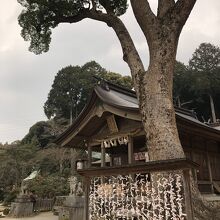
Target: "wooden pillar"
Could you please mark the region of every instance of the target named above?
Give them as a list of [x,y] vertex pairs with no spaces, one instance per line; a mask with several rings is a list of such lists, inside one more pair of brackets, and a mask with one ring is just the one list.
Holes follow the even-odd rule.
[[184,190],[185,202],[187,218],[185,219],[190,220],[194,220],[194,217],[192,203],[192,195],[190,181],[191,181],[190,178],[190,170],[183,170],[183,180]]
[[[194,156],[193,148],[192,139],[193,137],[190,135],[189,134],[190,146],[191,154],[190,152],[191,156],[191,160],[194,162],[195,162],[194,159],[195,159]],[[193,169],[193,172],[194,176],[193,174],[195,182],[198,183],[198,180],[197,169]]]
[[209,174],[209,180],[211,183],[211,192],[214,193],[213,180],[212,172],[211,167],[210,157],[208,151],[207,153],[207,163]]
[[84,181],[85,192],[85,196],[84,199],[85,197],[84,204],[84,215],[83,220],[89,220],[89,190],[90,182],[90,178],[86,177],[85,176]]
[[88,168],[90,168],[92,164],[92,148],[90,144],[88,144]]
[[75,153],[73,148],[71,148],[70,151],[71,159],[71,163],[70,161],[71,165],[70,163],[71,169],[71,175],[74,175],[76,171],[76,156],[75,158],[76,151]]
[[133,164],[134,162],[134,153],[133,149],[134,151],[133,146],[133,137],[129,136],[128,141],[129,139],[128,144],[128,164]]
[[114,166],[113,165],[113,158],[111,154],[110,155],[110,167]]
[[101,144],[101,167],[105,167],[105,163],[106,155],[105,154],[106,150],[104,144]]
[[207,142],[208,141],[204,140],[205,144],[206,152],[207,165],[209,177],[209,180],[211,184],[211,192],[214,193],[213,180],[212,172],[211,165],[210,157],[208,151]]
[[211,167],[210,157],[208,151],[207,153],[207,163],[209,174],[209,179],[211,183],[211,192],[214,193],[213,180],[212,172]]

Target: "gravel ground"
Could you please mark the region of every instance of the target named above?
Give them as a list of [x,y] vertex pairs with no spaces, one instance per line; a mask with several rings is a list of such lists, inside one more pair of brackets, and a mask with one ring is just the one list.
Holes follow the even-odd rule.
[[58,220],[58,216],[53,215],[53,213],[51,212],[44,212],[42,213],[41,213],[38,215],[32,217],[20,218],[8,218],[10,217],[0,218],[3,220],[14,220],[18,219],[31,220]]

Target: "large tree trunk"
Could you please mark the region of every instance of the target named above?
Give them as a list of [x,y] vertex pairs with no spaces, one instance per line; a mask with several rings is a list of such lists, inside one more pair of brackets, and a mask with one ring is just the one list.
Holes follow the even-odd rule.
[[132,73],[139,102],[143,125],[146,133],[150,158],[152,160],[159,160],[179,158],[185,157],[182,147],[180,143],[176,126],[175,115],[173,104],[172,90],[173,88],[173,76],[178,40],[182,29],[195,3],[195,0],[184,1],[180,0],[176,2],[172,0],[158,0],[158,9],[157,16],[153,13],[147,0],[131,0],[131,4],[136,18],[146,38],[149,47],[150,55],[150,63],[147,71],[143,73]]
[[[180,143],[178,134],[176,126],[175,113],[173,105],[172,90],[172,80],[174,68],[176,51],[177,44],[175,39],[163,39],[163,38],[154,43],[151,48],[150,57],[151,62],[148,71],[144,74],[143,81],[143,85],[140,90],[139,98],[140,104],[140,109],[142,117],[142,120],[147,137],[147,142],[150,158],[152,160],[161,160],[168,159],[181,158],[185,157],[183,150]],[[166,41],[171,42],[166,44]],[[153,47],[158,47],[157,49]]]

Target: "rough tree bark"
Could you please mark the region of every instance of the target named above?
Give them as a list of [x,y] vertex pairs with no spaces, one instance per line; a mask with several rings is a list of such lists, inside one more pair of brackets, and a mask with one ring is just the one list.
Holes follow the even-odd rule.
[[131,0],[132,7],[137,20],[148,42],[150,53],[150,63],[147,71],[142,75],[141,79],[142,85],[139,90],[139,94],[138,94],[142,119],[147,136],[150,159],[153,160],[159,160],[185,157],[184,153],[179,140],[176,125],[172,94],[172,84],[174,67],[179,36],[184,25],[196,1],[195,0],[183,1],[179,0],[176,4],[174,0],[159,0],[157,16],[152,13],[148,1],[144,0]]

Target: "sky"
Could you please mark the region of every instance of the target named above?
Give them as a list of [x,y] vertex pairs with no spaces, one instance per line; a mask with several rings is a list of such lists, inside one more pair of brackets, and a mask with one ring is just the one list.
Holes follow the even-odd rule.
[[[123,62],[121,48],[114,32],[108,27],[100,22],[86,20],[76,24],[60,24],[57,28],[53,30],[52,39],[49,52],[40,55],[36,55],[28,51],[29,43],[24,41],[20,34],[21,29],[17,22],[17,18],[22,9],[16,0],[0,0],[1,5],[0,10],[0,142],[4,143],[22,139],[28,132],[30,127],[38,121],[47,120],[44,114],[43,107],[46,100],[55,76],[60,69],[69,65],[82,65],[89,61],[94,60],[107,70],[120,73],[124,75],[129,75],[129,70],[126,63]],[[183,30],[179,42],[177,57],[178,60],[187,64],[193,53],[200,43],[207,42],[220,46],[220,0],[198,0]],[[148,48],[145,39],[138,26],[132,13],[131,6],[122,18],[128,29],[143,60],[146,67],[148,63]],[[156,0],[149,0],[153,10],[156,10]]]

